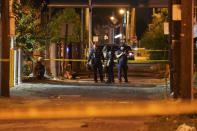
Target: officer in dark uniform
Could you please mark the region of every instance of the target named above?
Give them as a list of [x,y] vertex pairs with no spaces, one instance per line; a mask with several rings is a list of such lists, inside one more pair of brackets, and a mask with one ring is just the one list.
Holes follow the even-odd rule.
[[106,52],[107,50],[106,55],[106,71],[108,78],[107,82],[105,83],[114,83],[114,75],[113,71],[114,63],[114,53],[112,47],[106,47]]
[[120,84],[122,82],[121,77],[122,69],[123,71],[123,75],[126,83],[127,81],[128,83],[127,74],[128,67],[127,64],[127,59],[128,53],[126,49],[125,50],[125,45],[122,44],[120,47],[120,48],[117,53],[118,65],[118,77]]
[[99,72],[101,82],[104,82],[103,78],[103,74],[102,61],[104,62],[104,58],[103,53],[98,47],[95,43],[93,46],[93,47],[90,52],[88,59],[88,64],[91,60],[91,63],[93,67],[94,75],[94,79],[95,83],[99,82],[97,80],[97,69]]

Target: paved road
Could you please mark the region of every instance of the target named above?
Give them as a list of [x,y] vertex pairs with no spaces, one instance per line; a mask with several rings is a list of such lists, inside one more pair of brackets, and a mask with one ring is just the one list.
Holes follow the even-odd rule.
[[55,81],[39,81],[32,83],[24,83],[13,88],[11,88],[11,96],[19,96],[40,97],[49,97],[57,95],[61,95],[65,97],[65,98],[71,96],[78,96],[77,99],[84,100],[82,99],[101,100],[154,100],[163,99],[165,95],[165,90],[166,88],[165,83],[158,83],[157,79],[135,80],[128,82],[130,83],[126,83],[118,84],[120,83],[110,84],[105,84],[101,83],[95,84],[89,79],[87,80],[83,80]]
[[[124,106],[132,104],[142,100],[148,101],[153,100],[160,100],[164,99],[165,93],[165,84],[159,80],[133,80],[129,83],[117,84],[110,85],[102,84],[94,84],[93,81],[88,79],[89,80],[83,80],[55,81],[39,81],[28,83],[24,83],[13,88],[11,88],[11,99],[4,98],[0,98],[0,110],[8,113],[8,115],[1,116],[0,123],[0,131],[20,131],[24,130],[33,131],[37,130],[40,131],[57,131],[55,130],[64,131],[121,131],[147,131],[148,127],[146,123],[155,119],[154,117],[150,116],[119,116],[115,113],[117,108],[116,107],[117,103],[123,106],[119,107],[123,110],[120,112],[126,112],[123,107]],[[81,108],[86,110],[86,113],[91,116],[84,117],[80,117],[84,112],[79,113],[76,117],[77,112],[72,112],[70,113],[66,111],[73,111],[75,105],[79,105],[76,109],[80,112]],[[59,111],[59,109],[65,109],[63,115],[62,119],[61,115],[50,113],[46,115],[47,110],[44,110],[48,108],[54,110],[54,113]],[[101,116],[93,116],[92,113],[97,113],[93,107],[88,107],[90,102],[93,105],[100,108],[97,112],[101,112]],[[76,116],[73,118],[65,118],[65,113],[70,114]],[[57,116],[61,117],[54,118],[47,118],[47,116]],[[29,116],[38,116],[33,119],[29,119]],[[105,109],[110,109],[111,113],[105,111]],[[23,115],[17,116],[17,111]],[[35,114],[41,111],[43,111],[43,115],[41,112],[39,115]],[[111,109],[110,108],[111,106],[115,106],[115,108]],[[103,105],[106,108],[102,109]],[[70,110],[65,110],[68,108]],[[36,108],[38,112],[35,111]]]

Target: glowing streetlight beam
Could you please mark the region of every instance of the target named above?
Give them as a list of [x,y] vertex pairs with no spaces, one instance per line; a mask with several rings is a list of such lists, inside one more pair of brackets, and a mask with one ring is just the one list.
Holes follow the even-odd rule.
[[124,9],[120,9],[119,12],[120,14],[124,14],[125,12],[125,10]]
[[116,19],[114,18],[116,17],[112,16],[110,18],[112,21]]
[[115,36],[115,40],[117,38],[119,38],[123,35],[121,34],[119,34]]

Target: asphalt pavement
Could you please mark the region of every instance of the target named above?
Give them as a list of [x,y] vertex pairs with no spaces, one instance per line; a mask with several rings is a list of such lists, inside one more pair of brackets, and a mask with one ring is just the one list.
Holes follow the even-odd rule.
[[[114,84],[94,83],[93,78],[85,78],[79,78],[70,80],[66,79],[65,80],[53,79],[37,80],[33,78],[30,78],[23,83],[10,89],[10,98],[6,98],[0,97],[0,131],[20,131],[25,130],[32,131],[36,130],[41,131],[97,131],[130,131],[128,130],[137,131],[148,131],[148,127],[147,122],[154,121],[155,117],[146,115],[142,117],[144,107],[149,107],[151,110],[156,106],[150,107],[142,102],[163,101],[166,97],[166,84],[164,79],[159,79],[147,77],[129,77],[129,83],[118,83],[116,78]],[[139,116],[134,116],[138,114]]]

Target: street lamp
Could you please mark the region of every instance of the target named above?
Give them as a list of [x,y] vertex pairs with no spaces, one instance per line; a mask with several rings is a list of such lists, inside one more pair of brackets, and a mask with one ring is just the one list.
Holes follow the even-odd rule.
[[117,19],[113,16],[111,16],[110,19],[113,24],[112,25],[111,32],[112,30],[112,34],[111,41],[112,39],[112,44],[114,44],[114,26],[117,22]]
[[127,20],[126,11],[125,9],[120,9],[119,11],[120,15],[123,15],[123,19],[122,28],[121,34],[122,32],[121,41],[122,42],[124,42],[125,36],[126,24]]
[[120,9],[119,12],[121,15],[124,14],[125,14],[125,10],[124,9]]
[[112,21],[116,19],[114,18],[116,17],[112,16],[110,18]]
[[[113,23],[112,28],[112,42],[114,45],[114,37],[115,39],[120,38],[121,40],[125,37],[124,34],[125,34],[123,29],[120,34],[116,36],[114,36],[115,34],[114,30],[115,26],[114,28],[115,25],[118,21],[114,16],[113,14],[110,18],[111,22]],[[122,25],[123,23],[122,28],[126,28],[124,27],[124,23],[125,19],[124,21],[125,17],[126,19],[125,14],[125,9],[120,9],[119,11],[120,15],[121,15],[125,16],[122,18],[124,18],[123,21]]]
[[[114,28],[115,25],[118,21],[114,16],[113,14],[110,18],[110,19],[112,22],[113,23],[112,28],[112,35],[113,33],[112,38],[112,43],[114,43],[114,38],[117,39],[118,38],[122,39],[125,37],[124,33],[125,35],[124,30],[124,29],[122,30],[121,34],[120,34],[116,36],[114,36],[115,34],[114,30],[115,26]],[[123,18],[123,22],[122,25],[123,23],[122,28],[126,28],[125,27],[125,21],[126,15],[125,11],[126,13],[125,9],[120,9],[119,11],[120,15],[121,15],[125,16]]]

